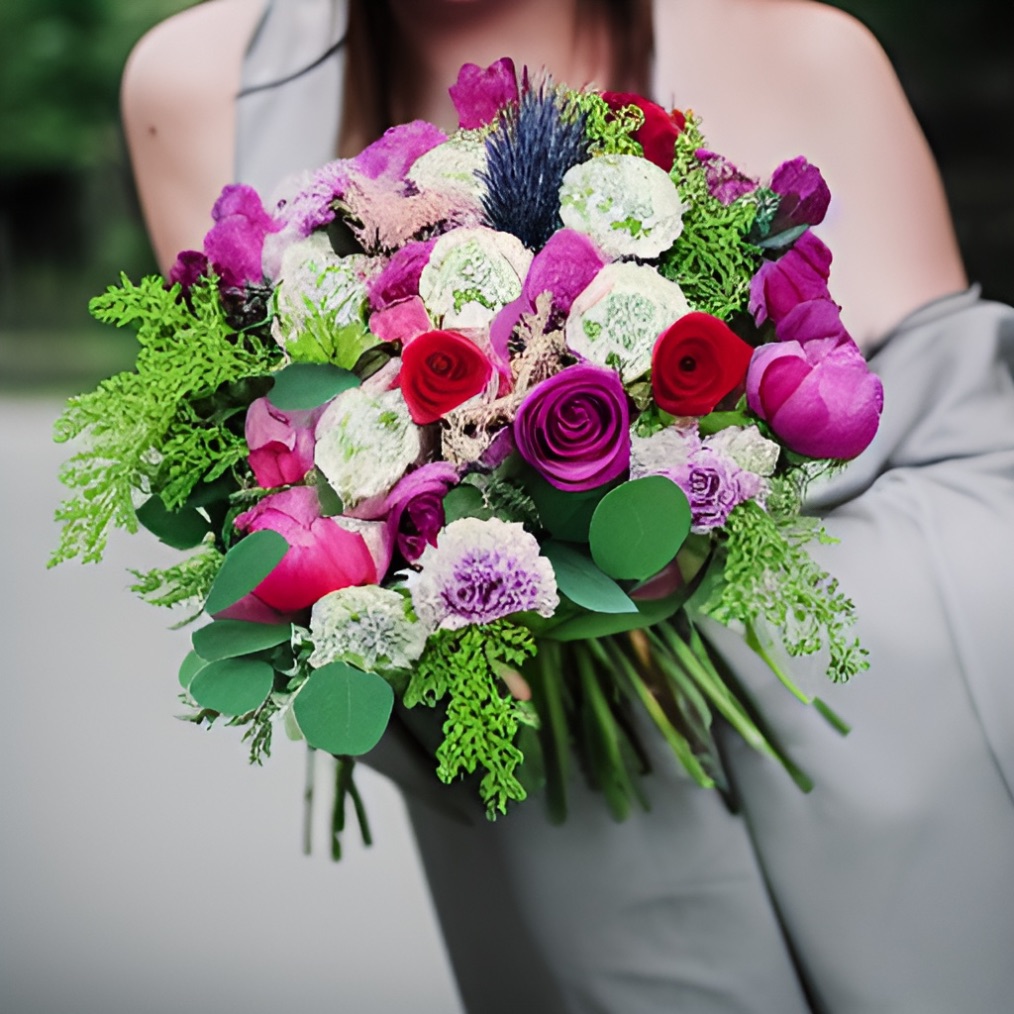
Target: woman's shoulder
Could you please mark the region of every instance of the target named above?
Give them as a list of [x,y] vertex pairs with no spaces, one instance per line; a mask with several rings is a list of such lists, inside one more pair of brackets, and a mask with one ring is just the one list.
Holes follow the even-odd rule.
[[239,87],[243,56],[264,9],[264,0],[207,0],[165,19],[146,32],[134,46],[125,65],[121,81],[121,115],[130,160],[149,234],[160,266],[166,267],[179,250],[198,245],[209,223],[205,209],[210,209],[222,186],[233,180],[234,100]]

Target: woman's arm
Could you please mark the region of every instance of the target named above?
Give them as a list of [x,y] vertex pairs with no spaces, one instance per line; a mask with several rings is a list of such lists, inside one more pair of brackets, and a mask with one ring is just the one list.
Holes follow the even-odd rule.
[[161,22],[140,39],[132,51],[124,69],[121,90],[122,119],[135,182],[147,230],[160,268],[167,272],[180,250],[199,247],[211,223],[210,211],[223,186],[233,180],[235,135],[234,99],[239,87],[242,58],[264,6],[263,0],[209,0]]

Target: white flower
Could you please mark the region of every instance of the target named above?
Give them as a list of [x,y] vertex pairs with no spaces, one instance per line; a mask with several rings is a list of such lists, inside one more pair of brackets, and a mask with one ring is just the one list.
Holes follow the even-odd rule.
[[459,132],[423,154],[413,163],[407,175],[420,189],[447,192],[459,194],[480,210],[485,188],[477,173],[486,168],[487,163],[485,141],[472,132]]
[[485,227],[461,227],[439,236],[420,278],[419,293],[431,317],[446,329],[486,328],[499,311],[521,294],[522,283],[534,256],[515,236]]
[[343,588],[325,595],[313,605],[310,623],[310,640],[314,647],[308,663],[316,669],[337,660],[345,662],[367,671],[409,668],[422,655],[427,639],[427,632],[423,625],[411,618],[408,599],[395,591],[374,585]]
[[691,309],[679,285],[662,277],[654,268],[634,263],[620,262],[605,265],[574,301],[565,326],[565,339],[568,347],[590,361],[617,370],[625,383],[634,380],[649,371],[653,347],[660,334]]
[[317,425],[314,461],[347,509],[366,499],[388,491],[420,455],[421,447],[419,428],[412,422],[400,388],[374,394],[358,386],[342,392],[327,408]]
[[670,247],[683,230],[682,216],[686,208],[668,174],[649,160],[633,155],[612,154],[596,157],[572,167],[564,176],[560,191],[560,217],[565,225],[589,236],[607,256],[616,258],[632,256],[643,259],[654,258]]
[[732,459],[741,469],[763,477],[771,476],[774,472],[781,450],[779,444],[762,436],[756,426],[742,427],[729,426],[705,438],[704,442],[706,446]]
[[419,560],[420,572],[409,574],[407,583],[416,613],[424,625],[432,628],[459,629],[470,624],[485,624],[521,611],[535,611],[546,617],[552,616],[559,603],[555,574],[550,561],[541,555],[537,539],[517,523],[505,522],[499,519],[462,518],[450,524],[439,533],[437,547],[427,546]]
[[695,426],[684,428],[673,425],[658,431],[644,438],[631,431],[630,479],[636,479],[651,475],[664,475],[677,472],[683,466],[688,465],[702,445]]

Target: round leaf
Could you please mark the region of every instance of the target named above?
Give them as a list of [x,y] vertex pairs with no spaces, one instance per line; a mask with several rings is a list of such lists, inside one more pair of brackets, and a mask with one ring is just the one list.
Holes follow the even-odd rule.
[[272,572],[290,547],[284,537],[275,531],[261,530],[250,534],[239,541],[228,551],[214,580],[205,604],[205,609],[211,616],[231,606],[257,587]]
[[587,557],[575,548],[562,543],[550,541],[543,545],[542,552],[551,561],[560,592],[576,604],[595,613],[616,614],[637,613],[637,606],[615,582],[605,574]]
[[191,650],[184,659],[179,670],[178,677],[181,687],[188,688],[197,673],[209,664],[207,660],[199,656],[195,651]]
[[244,715],[254,710],[262,704],[273,687],[274,671],[268,663],[256,659],[230,658],[209,663],[194,675],[189,688],[190,694],[200,706],[228,716]]
[[359,378],[350,371],[327,363],[292,363],[274,375],[274,385],[268,395],[271,404],[284,411],[303,411],[312,409],[324,404],[345,390],[359,385]]
[[394,696],[392,688],[382,677],[355,669],[340,662],[334,662],[313,672],[300,689],[293,702],[293,714],[309,745],[336,755],[360,755],[372,749],[380,739],[387,726],[393,706]]
[[686,496],[676,484],[664,476],[649,476],[624,483],[608,493],[594,511],[589,532],[589,542],[593,559],[600,569],[613,578],[643,580],[655,574],[673,559],[690,531],[691,513]]
[[209,522],[198,510],[186,507],[171,511],[166,508],[160,496],[156,495],[151,497],[135,511],[138,521],[164,543],[175,549],[184,550],[199,545],[210,529]]
[[587,542],[591,518],[598,504],[612,485],[608,484],[583,492],[565,492],[554,487],[533,470],[526,478],[526,488],[535,504],[542,524],[556,539],[568,542]]
[[203,659],[211,661],[251,654],[289,641],[291,637],[291,624],[263,624],[245,621],[225,619],[215,621],[194,631],[192,638],[193,650]]

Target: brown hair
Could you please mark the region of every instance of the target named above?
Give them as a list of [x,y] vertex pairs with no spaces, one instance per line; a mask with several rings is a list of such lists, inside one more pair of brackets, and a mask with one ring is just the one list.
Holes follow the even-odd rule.
[[[397,33],[389,5],[383,0],[350,0],[349,15],[347,81],[354,86],[346,89],[346,97],[356,95],[356,113],[361,119],[366,134],[376,138],[392,123],[389,88],[390,70],[387,62],[390,45],[385,43]],[[648,94],[650,90],[650,73],[653,44],[652,0],[579,0],[579,7],[583,12],[602,11],[609,21],[614,49],[614,61],[609,88]]]

